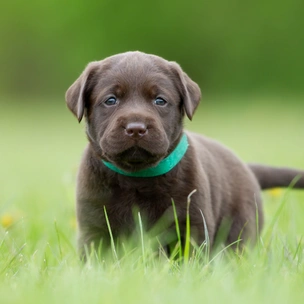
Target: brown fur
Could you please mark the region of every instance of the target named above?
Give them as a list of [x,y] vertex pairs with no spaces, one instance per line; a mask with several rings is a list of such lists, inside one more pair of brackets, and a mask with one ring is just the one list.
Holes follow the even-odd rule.
[[[274,169],[256,165],[247,166],[230,151],[219,143],[203,136],[187,132],[189,148],[179,164],[166,174],[155,177],[140,178],[123,176],[110,170],[102,163],[102,159],[113,163],[121,169],[131,172],[154,166],[175,148],[183,132],[183,118],[185,114],[191,119],[200,101],[200,88],[181,69],[179,65],[156,56],[137,52],[129,52],[109,57],[104,60],[90,63],[81,75],[66,93],[67,105],[80,122],[85,115],[89,143],[85,151],[79,170],[77,186],[77,216],[79,227],[79,246],[81,250],[92,242],[98,244],[101,240],[105,243],[109,243],[109,235],[104,212],[105,206],[114,237],[131,234],[134,227],[133,208],[138,208],[150,228],[172,207],[172,198],[175,202],[182,233],[184,235],[188,195],[195,189],[198,191],[191,196],[190,213],[192,236],[199,245],[205,240],[204,217],[206,221],[211,246],[222,223],[226,218],[231,224],[226,242],[230,243],[241,239],[254,241],[256,237],[256,211],[258,211],[259,229],[263,226],[263,217],[260,190],[269,186],[287,186],[297,174],[302,174],[302,178],[298,182],[298,187],[304,187],[304,171],[280,171],[281,175],[280,182],[273,178],[278,173]],[[157,105],[153,102],[160,96],[168,102],[164,105]],[[112,96],[116,98],[118,104],[110,105],[104,103]]]

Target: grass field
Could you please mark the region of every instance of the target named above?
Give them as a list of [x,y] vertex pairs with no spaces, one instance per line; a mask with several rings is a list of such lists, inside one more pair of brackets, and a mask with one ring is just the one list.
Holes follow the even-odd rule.
[[[0,303],[181,303],[303,303],[304,299],[304,192],[278,189],[264,193],[266,225],[259,244],[245,254],[238,256],[225,251],[208,261],[193,258],[186,264],[178,264],[163,257],[152,257],[148,245],[128,252],[118,261],[110,258],[103,262],[81,265],[76,254],[76,224],[74,210],[75,175],[81,154],[86,142],[82,125],[69,113],[64,104],[52,101],[13,101],[3,98],[1,102],[0,138],[1,142],[0,157]],[[264,98],[245,98],[246,102],[227,100],[207,100],[200,108],[192,123],[186,122],[187,128],[215,138],[229,146],[245,161],[253,161],[275,165],[283,165],[304,168],[304,103]]]

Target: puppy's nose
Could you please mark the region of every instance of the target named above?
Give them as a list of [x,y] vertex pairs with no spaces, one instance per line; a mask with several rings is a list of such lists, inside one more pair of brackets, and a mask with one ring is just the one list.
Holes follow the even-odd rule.
[[127,135],[131,137],[138,138],[145,136],[148,132],[147,125],[141,122],[131,122],[133,123],[128,123],[125,129],[126,136]]

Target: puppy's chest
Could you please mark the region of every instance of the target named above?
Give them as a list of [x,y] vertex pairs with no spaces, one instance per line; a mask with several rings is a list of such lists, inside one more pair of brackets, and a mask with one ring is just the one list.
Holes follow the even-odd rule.
[[155,215],[159,215],[163,212],[171,205],[171,201],[169,193],[164,193],[160,192],[155,189],[150,189],[136,188],[134,187],[130,189],[126,189],[116,188],[112,189],[111,194],[107,203],[108,208],[120,209],[125,212],[137,210],[144,214],[148,214],[151,216]]
[[[161,218],[168,209],[172,209],[172,201],[174,201],[178,214],[184,214],[184,210],[186,209],[187,197],[193,189],[192,186],[187,187],[181,182],[177,180],[169,180],[165,178],[149,179],[125,179],[121,176],[120,179],[111,180],[111,182],[105,187],[105,191],[103,197],[103,203],[106,208],[110,221],[110,222],[115,223],[114,226],[124,230],[134,227],[134,221],[138,219],[138,212],[140,212],[141,217],[147,226],[152,226]],[[192,206],[196,205],[193,202]]]
[[110,219],[110,220],[114,221],[120,226],[133,226],[135,217],[138,217],[138,211],[147,225],[153,225],[172,204],[171,197],[169,191],[165,192],[156,185],[152,183],[150,184],[137,183],[137,186],[134,182],[132,186],[127,184],[121,185],[117,184],[110,187],[106,200],[103,202],[105,206]]

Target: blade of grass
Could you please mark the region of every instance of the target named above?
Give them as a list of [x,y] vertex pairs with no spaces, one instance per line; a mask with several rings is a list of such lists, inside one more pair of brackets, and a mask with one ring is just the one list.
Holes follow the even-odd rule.
[[272,218],[272,220],[264,234],[266,236],[272,231],[273,231],[275,225],[280,215],[284,208],[286,203],[287,203],[288,199],[287,199],[290,192],[293,188],[297,181],[299,180],[300,176],[296,176],[292,181],[286,191],[283,197],[277,210]]
[[105,217],[108,229],[110,236],[111,243],[111,247],[114,257],[115,258],[118,263],[119,261],[118,256],[116,251],[115,246],[114,240],[111,228],[109,220],[106,209],[105,205],[104,208]]
[[60,260],[64,259],[63,258],[62,250],[61,245],[59,233],[56,220],[54,220],[54,224],[57,238],[59,251],[60,256]]
[[57,226],[58,238],[60,234],[60,238],[63,239],[64,242],[66,243],[73,253],[73,254],[77,255],[77,253],[74,247],[69,239],[62,231],[58,229],[58,228]]
[[145,270],[146,268],[145,251],[144,237],[143,230],[143,228],[141,216],[139,211],[138,213],[139,225],[140,231],[141,241],[142,253],[142,257],[144,265]]
[[7,231],[6,231],[2,240],[0,244],[0,250],[4,244],[5,238],[7,237],[8,233]]
[[13,262],[21,252],[24,248],[26,246],[26,242],[25,244],[23,244],[20,248],[14,255],[11,259],[4,267],[0,272],[0,275],[2,275],[6,270]]
[[191,196],[198,190],[195,189],[188,195],[187,200],[187,205],[186,222],[186,232],[185,243],[184,256],[184,260],[185,264],[188,264],[189,260],[190,252],[190,216],[189,212],[191,200]]
[[256,195],[254,195],[255,197],[255,206],[256,208],[255,213],[256,217],[255,215],[256,232],[256,241],[258,249],[258,253],[260,253],[260,237],[259,220],[259,213],[258,206],[256,200]]
[[182,258],[182,248],[181,237],[179,224],[176,208],[175,204],[173,199],[171,199],[172,203],[174,216],[176,232],[178,240],[178,246],[179,246],[178,250],[179,260],[183,259]]
[[230,244],[226,246],[221,250],[209,261],[208,265],[210,265],[218,256],[229,248],[233,246],[233,245],[238,243],[239,241],[240,243],[240,240],[236,240],[238,241],[233,242]]
[[209,261],[210,257],[210,241],[208,229],[205,219],[205,218],[201,209],[200,208],[200,212],[203,219],[204,225],[205,242],[204,242],[206,246],[206,251],[205,260],[208,261]]
[[[297,247],[293,256],[293,260],[297,260],[295,259],[299,256],[298,255],[302,254],[302,241],[303,237],[302,235],[298,243]],[[298,269],[301,262],[301,259],[298,259],[297,263],[297,267]]]

